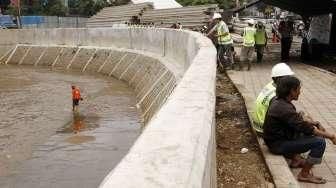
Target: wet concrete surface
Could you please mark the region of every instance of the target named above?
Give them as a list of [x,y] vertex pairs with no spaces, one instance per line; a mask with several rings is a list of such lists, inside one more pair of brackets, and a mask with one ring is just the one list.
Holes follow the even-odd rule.
[[[7,188],[52,188],[56,187],[69,188],[75,187],[88,188],[97,187],[111,169],[113,169],[128,151],[141,132],[141,123],[138,110],[135,106],[135,97],[131,89],[124,83],[117,80],[99,75],[87,75],[75,72],[53,71],[35,67],[0,65],[0,188]],[[72,113],[71,88],[72,83],[76,85],[81,89],[84,100],[80,103],[79,112]]]

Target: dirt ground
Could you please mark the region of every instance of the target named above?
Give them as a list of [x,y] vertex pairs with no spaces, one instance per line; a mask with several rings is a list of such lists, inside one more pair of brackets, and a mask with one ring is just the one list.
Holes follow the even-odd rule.
[[[243,99],[229,79],[225,74],[218,74],[217,78],[216,103],[216,117],[217,127],[216,132],[217,140],[217,184],[219,188],[238,187],[273,187],[272,179],[263,159],[255,137],[251,129]],[[249,152],[241,154],[241,148],[247,148]]]

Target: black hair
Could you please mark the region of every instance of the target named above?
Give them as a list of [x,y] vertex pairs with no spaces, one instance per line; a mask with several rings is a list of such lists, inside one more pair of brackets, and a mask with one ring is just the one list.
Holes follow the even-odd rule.
[[272,79],[275,84],[275,85],[279,85],[278,84],[281,78],[286,77],[284,76],[281,76],[277,77],[272,77]]
[[276,94],[278,98],[286,99],[289,95],[292,89],[297,89],[300,85],[301,83],[299,79],[294,76],[286,76],[279,79],[278,84],[276,88]]

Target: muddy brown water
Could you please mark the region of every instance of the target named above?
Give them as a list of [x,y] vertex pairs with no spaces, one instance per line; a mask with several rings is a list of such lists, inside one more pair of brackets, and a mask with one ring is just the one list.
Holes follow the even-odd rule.
[[[104,178],[118,163],[127,152],[140,134],[142,125],[136,103],[135,96],[131,89],[124,83],[112,78],[99,75],[88,75],[76,72],[52,71],[48,69],[19,66],[0,65],[0,188],[8,188],[49,188],[56,187],[69,188],[75,187],[88,188],[97,187]],[[79,112],[72,113],[71,84],[79,85],[84,99],[79,106]]]

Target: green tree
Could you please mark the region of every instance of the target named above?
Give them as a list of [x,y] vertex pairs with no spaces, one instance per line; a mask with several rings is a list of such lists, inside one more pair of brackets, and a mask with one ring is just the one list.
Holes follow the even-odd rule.
[[103,8],[110,5],[109,4],[106,0],[95,0],[97,1],[91,0],[70,0],[69,3],[70,10],[70,14],[74,15],[91,16],[95,14]]
[[21,14],[24,15],[43,15],[44,13],[44,9],[41,2],[39,1],[31,1],[31,3],[30,4],[22,3],[21,10]]
[[110,0],[111,4],[111,6],[117,6],[124,5],[130,3],[131,0]]
[[42,11],[44,15],[57,16],[65,16],[67,13],[67,8],[63,3],[63,1],[57,0],[49,0],[45,3],[44,7],[42,4]]
[[[64,5],[62,0],[36,0],[34,1],[21,1],[21,14],[24,15],[40,15],[59,16],[65,16],[67,13],[67,7]],[[10,7],[8,11],[11,12],[13,12],[16,7]]]
[[6,15],[10,15],[17,16],[18,15],[17,8],[11,5],[9,6],[5,9],[3,13]]
[[10,6],[11,2],[10,0],[0,0],[0,4],[1,12],[5,11],[9,6]]
[[181,4],[183,6],[203,5],[208,4],[218,4],[219,7],[223,9],[229,9],[235,7],[235,0],[177,0],[177,2]]
[[[230,9],[236,7],[236,0],[175,0],[183,6],[201,5],[210,4],[218,4],[218,6],[222,9]],[[244,5],[242,4],[250,2],[253,0],[239,0],[240,5]]]
[[97,0],[95,3],[95,13],[99,11],[103,8],[109,6],[109,3],[105,0]]

